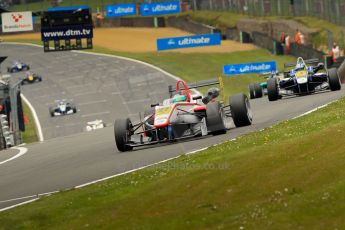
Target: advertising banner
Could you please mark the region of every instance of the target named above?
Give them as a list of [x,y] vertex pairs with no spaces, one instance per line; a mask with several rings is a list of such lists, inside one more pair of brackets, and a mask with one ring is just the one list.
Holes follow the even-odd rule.
[[136,4],[118,4],[114,5],[107,5],[106,8],[106,17],[114,17],[131,16],[136,15]]
[[157,39],[157,51],[161,51],[166,50],[184,48],[196,47],[209,46],[220,45],[221,43],[221,36],[218,32],[214,34],[209,34],[199,35],[189,36],[177,37],[167,38]]
[[5,32],[17,32],[32,31],[33,29],[33,21],[32,12],[28,11],[24,12],[15,12],[3,13],[1,14],[2,20],[2,31]]
[[140,10],[141,16],[152,16],[159,15],[172,14],[176,14],[180,13],[181,10],[180,3],[179,1],[172,1],[174,2],[170,2],[152,3],[142,3],[140,6]]
[[253,73],[259,73],[276,71],[276,63],[275,61],[271,61],[269,62],[260,62],[250,63],[234,64],[230,64],[224,65],[223,69],[223,73],[226,75],[235,75]]
[[93,37],[93,30],[92,25],[87,26],[85,25],[83,26],[82,25],[78,26],[59,27],[53,28],[42,28],[41,31],[41,35],[42,41],[58,40],[71,39],[94,38]]

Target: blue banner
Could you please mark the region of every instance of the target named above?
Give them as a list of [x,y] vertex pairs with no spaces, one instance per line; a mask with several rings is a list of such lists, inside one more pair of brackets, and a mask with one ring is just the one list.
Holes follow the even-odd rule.
[[221,35],[217,33],[213,34],[207,34],[201,35],[187,36],[179,37],[167,38],[157,39],[157,51],[169,50],[171,49],[188,48],[192,47],[209,46],[220,45],[221,43]]
[[226,75],[236,75],[240,74],[257,73],[269,72],[276,71],[276,63],[275,61],[272,61],[268,62],[259,62],[253,63],[233,64],[229,64],[225,65],[223,69],[223,73]]
[[117,4],[115,5],[107,5],[106,8],[106,17],[116,17],[127,16],[131,16],[136,15],[136,4]]
[[80,6],[76,6],[64,7],[60,7],[48,8],[48,12],[61,11],[69,11],[83,9],[81,10],[85,9],[89,9],[90,8],[86,5],[82,5]]
[[140,6],[140,10],[141,16],[152,16],[157,15],[172,14],[176,14],[180,13],[181,10],[179,1],[173,1],[175,2],[171,2],[151,3],[142,3]]
[[67,39],[76,39],[89,38],[93,38],[93,29],[92,25],[87,26],[85,25],[83,26],[70,26],[66,27],[48,28],[41,28],[41,37],[42,41],[58,40]]

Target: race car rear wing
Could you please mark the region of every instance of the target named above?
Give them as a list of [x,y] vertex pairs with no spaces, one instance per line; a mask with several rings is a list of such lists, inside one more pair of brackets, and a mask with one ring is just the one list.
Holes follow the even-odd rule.
[[[316,58],[312,59],[304,60],[305,64],[309,64],[314,65],[319,63],[320,62],[319,59]],[[291,67],[297,66],[296,65],[296,63],[284,63],[284,68]]]
[[[193,89],[208,86],[222,84],[219,78],[213,78],[215,79],[202,80],[190,83],[187,83],[187,85],[189,89]],[[170,97],[172,97],[174,92],[176,91],[176,87],[171,85],[168,86],[169,92]]]

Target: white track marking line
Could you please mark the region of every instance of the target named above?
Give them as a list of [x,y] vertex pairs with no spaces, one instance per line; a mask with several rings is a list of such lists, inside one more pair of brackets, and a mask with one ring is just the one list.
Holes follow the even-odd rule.
[[38,138],[40,142],[43,142],[44,140],[42,129],[41,125],[36,112],[34,108],[27,98],[21,93],[21,97],[23,100],[28,106],[31,112],[34,119],[34,121],[36,125],[36,129],[38,134]]
[[129,104],[143,102],[149,101],[152,99],[148,98],[143,98],[145,99],[140,99],[128,101],[123,102],[123,104]]
[[94,104],[99,103],[104,103],[108,101],[106,100],[99,100],[97,101],[91,101],[82,103],[78,103],[79,106],[86,105]]
[[82,75],[79,76],[77,76],[71,77],[67,79],[61,78],[63,79],[58,79],[58,82],[67,82],[67,80],[72,80],[86,77]]
[[18,158],[23,155],[28,151],[28,149],[24,147],[13,147],[10,149],[14,149],[19,150],[19,153],[12,157],[8,159],[1,162],[0,161],[0,165],[4,164],[17,158]]
[[31,198],[37,197],[37,195],[29,195],[31,196],[27,196],[16,198],[5,200],[0,201],[0,203],[5,203],[14,201],[26,199]]
[[43,128],[43,130],[47,130],[59,128],[63,128],[68,127],[66,128],[73,126],[79,126],[85,124],[82,122],[78,123],[66,123],[61,125],[57,125],[52,127],[47,127]]
[[314,112],[318,110],[327,106],[336,101],[337,101],[339,100],[336,100],[329,102],[323,105],[319,106],[304,113],[299,115],[292,118],[292,120],[295,119],[299,118]]
[[95,116],[99,115],[110,114],[110,111],[104,111],[106,112],[93,113],[89,114],[81,115],[81,117],[86,117]]
[[33,199],[20,203],[7,207],[6,207],[2,209],[0,209],[0,212],[2,212],[16,207],[21,206],[26,204],[31,203],[37,200],[39,200],[39,198],[34,198],[36,199]]
[[63,87],[69,89],[73,89],[83,87],[93,85],[90,83],[86,84],[80,85],[70,85]]
[[75,94],[73,96],[77,97],[80,96],[85,96],[86,95],[99,93],[99,91],[89,91],[91,92],[87,92]]

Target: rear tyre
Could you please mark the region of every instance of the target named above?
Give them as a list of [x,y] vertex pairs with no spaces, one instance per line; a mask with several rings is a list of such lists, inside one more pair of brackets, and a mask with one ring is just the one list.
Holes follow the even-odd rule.
[[268,80],[267,85],[267,89],[268,97],[269,101],[275,101],[279,99],[279,92],[277,80],[275,78],[271,78],[269,79]]
[[328,70],[328,77],[330,90],[333,91],[339,90],[341,89],[341,85],[339,76],[336,68],[332,68]]
[[250,84],[249,85],[249,91],[250,99],[255,99],[255,95],[254,84],[252,83]]
[[219,102],[211,102],[206,105],[206,123],[208,131],[213,135],[223,134],[226,133],[226,130],[224,118],[225,114],[224,115],[224,110]]
[[250,104],[247,96],[243,94],[238,94],[234,95],[229,99],[230,103],[231,113],[234,123],[236,127],[239,127],[251,125],[252,121],[252,113]]
[[115,120],[114,129],[115,142],[117,147],[119,151],[123,152],[132,150],[134,148],[132,147],[127,145],[129,141],[131,135],[131,131],[130,130],[132,126],[131,122],[129,118],[125,119],[119,119]]
[[255,83],[254,86],[255,99],[256,98],[261,98],[263,95],[263,90],[260,84],[259,83]]

